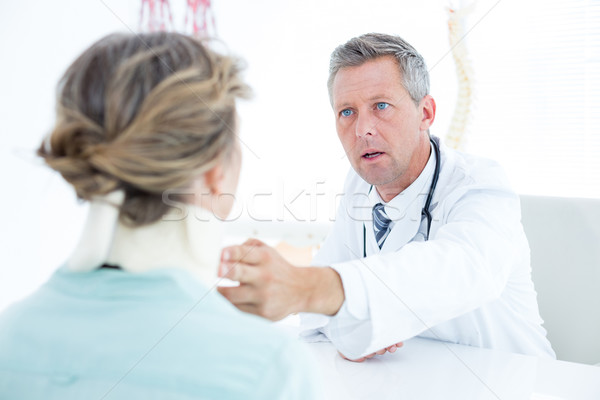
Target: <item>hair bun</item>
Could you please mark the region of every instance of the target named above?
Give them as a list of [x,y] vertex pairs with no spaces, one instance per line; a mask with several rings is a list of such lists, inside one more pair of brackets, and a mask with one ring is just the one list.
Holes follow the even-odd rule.
[[73,185],[78,197],[88,200],[95,196],[106,194],[116,189],[119,185],[118,179],[93,166],[92,157],[106,147],[105,136],[102,128],[85,116],[75,110],[61,107],[61,116],[49,138],[44,141],[39,149],[38,153],[50,167],[60,173],[66,181]]
[[236,59],[218,54],[191,37],[174,33],[154,33],[150,34],[115,34],[107,36],[90,47],[68,68],[58,86],[57,123],[50,137],[43,142],[38,152],[50,167],[56,170],[72,185],[80,198],[88,200],[118,189],[124,189],[125,197],[120,214],[124,222],[139,226],[159,220],[171,207],[161,198],[165,191],[174,188],[188,188],[200,176],[222,161],[235,147],[236,140],[235,99],[248,96],[250,91],[239,75],[240,69]]

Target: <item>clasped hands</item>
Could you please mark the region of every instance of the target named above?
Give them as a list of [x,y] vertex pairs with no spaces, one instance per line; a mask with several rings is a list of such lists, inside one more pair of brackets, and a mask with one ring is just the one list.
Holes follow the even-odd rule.
[[[250,239],[241,245],[226,247],[222,251],[218,275],[240,283],[237,287],[219,287],[218,291],[240,310],[275,321],[282,319],[292,313],[303,312],[319,313],[327,315],[335,315],[345,300],[342,282],[338,273],[331,268],[313,267],[295,267],[285,260],[276,250],[256,239]],[[403,343],[396,343],[372,354],[353,361],[360,362],[386,352],[395,352]]]

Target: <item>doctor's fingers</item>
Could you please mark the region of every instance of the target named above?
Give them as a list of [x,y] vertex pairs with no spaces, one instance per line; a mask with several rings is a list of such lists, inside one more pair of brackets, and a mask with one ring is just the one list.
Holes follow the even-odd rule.
[[351,359],[345,356],[345,355],[338,351],[338,354],[343,358],[346,360],[354,362],[356,362],[360,363],[366,360],[366,358],[364,357],[357,359]]
[[267,246],[265,243],[259,240],[254,238],[250,238],[243,243],[243,245],[255,246],[256,247]]
[[393,345],[388,347],[387,350],[388,352],[393,353],[399,348],[403,346],[403,342],[399,342]]
[[218,275],[221,277],[225,277],[233,281],[236,281],[241,283],[250,284],[260,281],[261,273],[259,269],[255,266],[246,264],[239,262],[230,263],[228,262],[221,262]]
[[228,263],[242,262],[246,264],[259,264],[264,260],[266,251],[265,250],[266,246],[264,246],[253,244],[244,244],[242,245],[238,245],[226,247],[222,250],[221,259],[222,262],[230,262]]
[[235,287],[218,287],[218,291],[225,297],[233,304],[238,308],[243,307],[247,308],[247,306],[252,305],[255,307],[254,305],[257,300],[256,290],[252,286],[246,285],[242,285]]

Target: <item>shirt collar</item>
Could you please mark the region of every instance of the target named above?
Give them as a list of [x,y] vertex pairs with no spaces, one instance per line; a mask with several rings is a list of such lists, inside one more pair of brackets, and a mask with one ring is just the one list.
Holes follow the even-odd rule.
[[406,217],[408,210],[414,208],[418,208],[419,214],[427,197],[435,168],[435,155],[433,146],[430,142],[430,155],[425,167],[421,173],[413,183],[387,203],[383,201],[373,186],[368,195],[369,204],[371,208],[378,203],[385,205],[385,212],[392,222],[400,220]]

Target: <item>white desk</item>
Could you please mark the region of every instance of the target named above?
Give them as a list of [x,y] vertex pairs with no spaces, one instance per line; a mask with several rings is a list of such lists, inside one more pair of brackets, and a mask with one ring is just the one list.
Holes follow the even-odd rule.
[[354,363],[342,359],[330,343],[313,343],[309,344],[321,367],[327,399],[408,399],[412,400],[455,399],[465,400],[472,399],[516,400],[520,399],[543,400],[570,399],[579,400],[600,400],[600,367],[550,360],[544,360],[533,357],[416,338],[407,341],[403,347],[394,353],[377,356],[362,363]]

